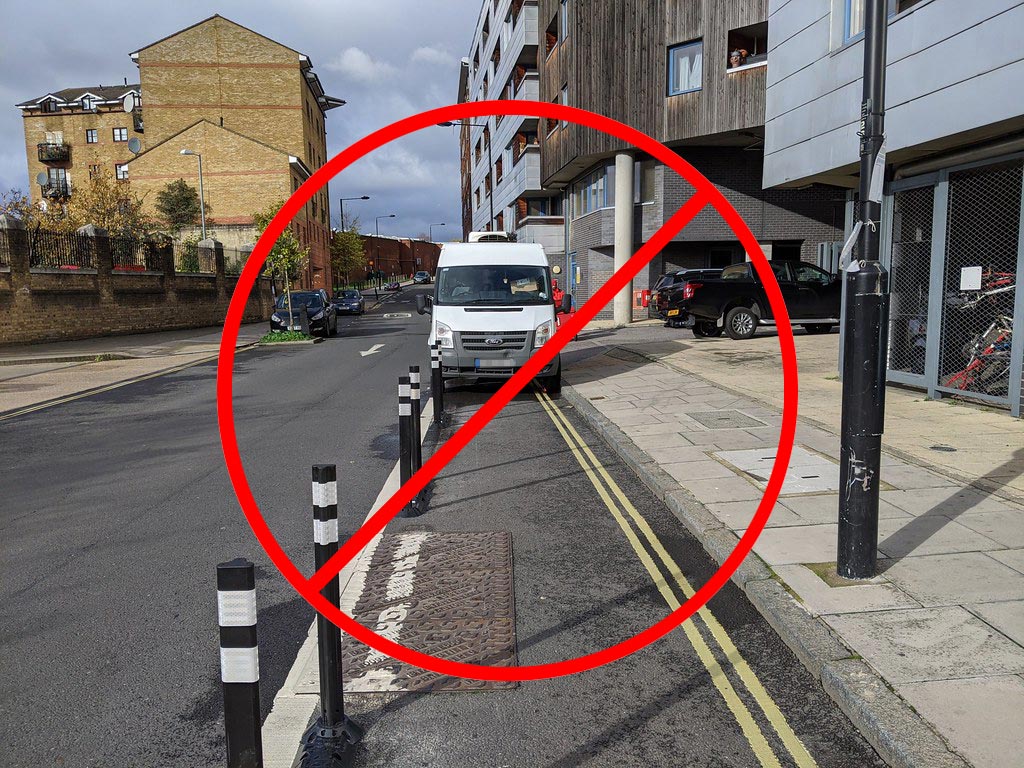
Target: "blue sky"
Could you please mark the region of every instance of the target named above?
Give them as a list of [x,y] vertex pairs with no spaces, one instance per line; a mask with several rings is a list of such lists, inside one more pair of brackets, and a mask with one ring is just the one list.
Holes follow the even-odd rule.
[[[155,3],[119,0],[109,2],[52,0],[43,8],[36,3],[13,3],[6,7],[0,34],[0,189],[28,188],[22,120],[14,104],[58,88],[138,81],[138,71],[127,54],[176,30],[218,13],[310,56],[328,94],[347,100],[348,104],[327,114],[328,148],[331,156],[358,138],[403,116],[456,101],[460,58],[467,54],[481,3],[462,0],[290,0],[282,2],[228,0],[215,5],[202,2]],[[346,212],[360,216],[364,231],[373,230],[373,216],[394,213],[397,218],[381,221],[381,234],[414,235],[426,232],[429,223],[445,222],[450,226],[433,230],[439,240],[460,237],[458,144],[454,129],[433,128],[384,147],[337,176],[330,184],[333,219],[338,215],[337,197],[370,195],[372,200],[346,204]]]

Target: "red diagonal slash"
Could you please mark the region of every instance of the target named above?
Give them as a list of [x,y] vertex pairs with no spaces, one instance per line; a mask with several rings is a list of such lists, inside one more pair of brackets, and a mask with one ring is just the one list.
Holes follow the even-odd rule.
[[[314,608],[358,640],[396,659],[445,675],[487,680],[526,680],[565,675],[599,666],[634,652],[672,630],[701,608],[734,573],[761,533],[781,488],[795,436],[797,386],[795,352],[789,320],[776,280],[752,233],[719,191],[685,161],[662,144],[629,126],[590,112],[553,103],[521,101],[490,101],[454,105],[408,117],[365,137],[330,160],[295,192],[267,227],[240,276],[227,313],[218,364],[217,395],[218,419],[225,460],[235,493],[255,535],[287,580]],[[382,144],[437,123],[499,114],[532,116],[582,124],[613,135],[658,159],[684,177],[697,191],[555,334],[552,338],[471,417],[339,550],[337,554],[307,581],[278,543],[263,518],[248,486],[238,449],[232,409],[232,375],[235,346],[245,304],[272,244],[304,204],[337,173]],[[361,551],[414,496],[425,487],[534,376],[709,202],[729,224],[752,259],[767,293],[778,332],[786,392],[776,460],[764,496],[744,536],[720,568],[685,604],[651,627],[608,648],[566,661],[522,667],[495,667],[455,662],[424,654],[384,638],[355,621],[326,601],[318,591]]]

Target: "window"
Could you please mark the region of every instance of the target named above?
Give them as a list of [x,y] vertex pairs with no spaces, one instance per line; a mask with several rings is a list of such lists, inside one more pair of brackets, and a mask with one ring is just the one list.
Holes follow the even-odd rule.
[[922,2],[922,0],[896,0],[894,12],[896,13],[900,13]]
[[652,158],[647,160],[639,161],[634,164],[634,203],[646,203],[654,201],[655,191],[655,162]]
[[481,160],[482,152],[482,145],[481,140],[478,140],[475,147],[475,159],[477,163]]
[[503,158],[499,157],[495,162],[495,179],[496,183],[501,183],[503,176]]
[[56,100],[52,99],[48,99],[41,103],[43,104],[41,106],[43,112],[51,113],[58,112],[60,108]]
[[608,190],[609,186],[607,168],[601,168],[585,177],[575,184],[573,189],[574,209],[574,216],[579,217],[610,205]]
[[829,285],[832,281],[832,276],[827,272],[813,265],[805,263],[793,264],[794,277],[797,282],[814,283],[822,285]]
[[45,134],[45,143],[50,144],[63,145],[63,131],[57,131],[53,132],[47,131]]
[[[549,135],[559,126],[559,120],[552,118],[545,118],[546,133]],[[560,103],[561,95],[551,101],[554,105]]]
[[498,231],[504,231],[504,212],[499,212],[496,217],[496,224],[495,229]]
[[728,59],[727,66],[730,70],[748,66],[767,63],[768,39],[768,21],[735,29],[729,31],[727,40],[728,44]]
[[[564,106],[568,104],[568,91],[567,84],[564,84],[560,90],[558,103]],[[567,120],[562,120],[560,124],[564,129],[568,124]]]
[[491,174],[489,173],[485,176],[484,185],[485,193],[489,195],[492,189]]
[[698,40],[669,48],[669,80],[668,95],[674,95],[701,90],[702,85],[702,41]]
[[558,17],[557,13],[551,20],[545,32],[546,55],[550,55],[557,46],[559,41],[558,26]]
[[128,180],[128,167],[127,163],[123,164],[115,164],[115,175],[118,180]]
[[478,186],[475,191],[475,207],[479,208],[481,203],[481,192]]
[[568,4],[567,0],[560,0],[558,31],[558,37],[559,43],[568,36]]
[[127,128],[122,127],[112,128],[113,140],[115,142],[126,142],[128,139],[128,132]]
[[86,133],[86,144],[93,144],[98,143],[98,133],[96,129],[87,129],[85,133]]
[[843,0],[844,4],[844,42],[860,34],[864,31],[865,19],[865,0]]
[[98,177],[100,173],[100,165],[96,164],[89,164],[88,169],[89,178],[92,179]]

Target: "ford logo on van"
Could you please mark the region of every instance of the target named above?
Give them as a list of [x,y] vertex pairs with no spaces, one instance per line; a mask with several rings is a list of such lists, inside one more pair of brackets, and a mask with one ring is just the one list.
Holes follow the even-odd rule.
[[485,340],[486,344],[494,346],[501,345],[503,342],[503,338],[499,337],[490,337]]

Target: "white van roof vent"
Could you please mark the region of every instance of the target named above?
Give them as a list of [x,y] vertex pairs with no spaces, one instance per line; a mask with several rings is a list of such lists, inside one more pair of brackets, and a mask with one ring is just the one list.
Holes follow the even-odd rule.
[[516,242],[516,238],[515,233],[507,232],[481,231],[479,232],[470,232],[467,241],[471,243],[478,242]]

